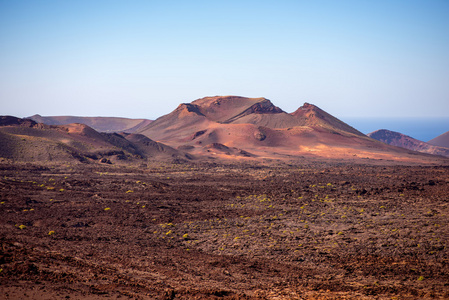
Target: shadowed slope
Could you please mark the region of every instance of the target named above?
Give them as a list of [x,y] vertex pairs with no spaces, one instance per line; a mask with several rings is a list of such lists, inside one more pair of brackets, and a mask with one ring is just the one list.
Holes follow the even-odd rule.
[[87,125],[77,123],[65,125],[46,125],[29,120],[6,116],[0,116],[0,158],[21,161],[38,161],[42,162],[59,161],[71,161],[92,162],[97,161],[109,163],[126,160],[131,161],[150,158],[156,156],[160,159],[187,158],[182,152],[153,141],[143,135],[140,139],[129,138],[124,134],[99,133]]
[[428,144],[430,144],[436,146],[444,147],[449,148],[449,131],[446,132],[440,135],[429,141],[428,140]]
[[182,152],[164,144],[156,142],[141,134],[130,134],[122,133],[121,135],[128,141],[133,145],[146,157],[150,158],[169,156],[176,158],[185,159],[183,158],[191,159],[191,156],[187,155]]
[[396,132],[388,130],[381,129],[368,134],[368,136],[375,139],[387,144],[404,148],[415,151],[436,155],[440,155],[444,156],[449,157],[449,148],[440,147],[429,144],[418,140],[406,135]]
[[184,103],[180,105],[172,112],[159,118],[144,128],[136,132],[156,140],[180,140],[193,133],[199,128],[208,128],[213,122],[208,120],[200,111],[198,106]]

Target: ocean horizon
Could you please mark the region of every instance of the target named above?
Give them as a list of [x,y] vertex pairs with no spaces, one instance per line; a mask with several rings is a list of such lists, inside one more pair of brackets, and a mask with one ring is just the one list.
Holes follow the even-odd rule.
[[380,129],[386,129],[404,134],[421,141],[427,142],[432,139],[448,131],[449,131],[449,118],[374,118],[352,118],[341,118],[342,121],[353,127],[363,133],[367,134]]

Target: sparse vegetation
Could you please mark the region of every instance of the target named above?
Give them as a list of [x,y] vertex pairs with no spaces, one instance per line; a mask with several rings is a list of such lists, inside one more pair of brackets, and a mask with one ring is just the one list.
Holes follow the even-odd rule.
[[[249,297],[254,294],[279,296],[286,288],[304,297],[338,295],[385,299],[405,297],[418,298],[447,297],[446,281],[449,271],[445,261],[448,254],[447,235],[447,167],[345,166],[310,164],[295,168],[288,166],[226,166],[204,164],[200,166],[170,165],[147,166],[144,172],[137,168],[109,166],[82,168],[72,165],[43,170],[35,166],[7,167],[0,168],[1,203],[0,227],[6,260],[2,265],[1,285],[10,284],[18,279],[34,285],[37,280],[50,289],[67,278],[88,294],[94,288],[99,277],[104,282],[103,291],[111,295],[127,295],[139,286],[139,291],[157,299],[169,287],[178,293],[193,294],[206,300],[210,289],[231,289],[236,297]],[[403,197],[398,192],[397,183],[403,186]],[[435,185],[428,185],[429,177],[435,178]],[[61,275],[62,266],[66,275]]]

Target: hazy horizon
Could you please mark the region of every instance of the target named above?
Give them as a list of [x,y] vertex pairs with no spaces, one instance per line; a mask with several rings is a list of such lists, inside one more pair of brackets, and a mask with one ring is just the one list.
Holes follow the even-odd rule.
[[42,115],[109,116],[154,119],[170,112],[179,104],[207,96],[232,95],[267,98],[287,112],[292,112],[305,102],[312,103],[344,121],[350,118],[449,118],[449,1],[443,1],[275,1],[232,1],[220,2],[198,1],[135,1],[126,3],[119,1],[4,1],[0,2],[0,96],[2,107],[1,114],[22,117],[38,114]]
[[360,118],[354,117],[356,118],[350,118],[342,119],[342,121],[355,128],[361,132],[367,134],[377,130],[386,129],[404,134],[421,141],[426,142],[448,131],[449,131],[449,118]]

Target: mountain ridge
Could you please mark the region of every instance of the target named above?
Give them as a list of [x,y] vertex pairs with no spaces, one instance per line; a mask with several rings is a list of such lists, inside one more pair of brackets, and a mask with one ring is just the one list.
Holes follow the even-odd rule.
[[438,155],[449,157],[449,148],[441,147],[433,145],[429,143],[424,142],[398,132],[392,131],[385,129],[379,129],[366,135],[387,144],[411,150],[429,154]]
[[85,124],[97,131],[104,132],[127,132],[131,133],[136,131],[144,127],[152,122],[152,120],[146,119],[134,119],[118,117],[91,117],[69,116],[42,116],[38,114],[33,115],[25,119],[30,119],[38,123],[41,123],[49,125],[63,125],[75,123],[80,123]]
[[0,158],[18,161],[34,161],[53,162],[60,161],[117,163],[121,161],[137,161],[156,158],[160,160],[191,159],[192,156],[168,146],[154,141],[143,135],[122,133],[106,133],[97,131],[87,125],[79,123],[73,123],[65,125],[49,125],[36,122],[30,119],[23,119],[10,116],[0,116]]
[[[252,98],[236,96],[216,96],[200,98],[189,103],[181,103],[173,111],[130,133],[119,133],[99,132],[87,125],[76,123],[65,125],[48,125],[28,119],[19,119],[12,117],[0,117],[0,139],[5,144],[0,151],[0,157],[12,157],[21,151],[30,157],[37,155],[44,157],[44,153],[53,149],[52,159],[59,155],[66,158],[68,153],[80,160],[110,160],[117,163],[124,159],[199,160],[212,160],[281,161],[296,161],[307,158],[352,161],[366,160],[423,163],[431,163],[440,159],[435,156],[385,144],[364,134],[316,106],[307,102],[291,113],[287,113],[264,97]],[[41,153],[28,153],[27,143],[42,150]],[[127,118],[111,118],[114,120]]]
[[312,104],[306,103],[294,112],[289,114],[273,104],[271,101],[265,98],[249,98],[237,96],[217,96],[213,97],[206,97],[195,100],[190,103],[184,103],[179,105],[175,110],[168,114],[162,116],[137,132],[159,139],[169,139],[174,138],[170,133],[177,129],[172,125],[184,121],[186,123],[182,126],[184,130],[193,126],[198,127],[204,127],[213,126],[217,124],[252,124],[258,127],[261,126],[274,129],[289,128],[301,126],[321,126],[340,131],[344,131],[361,136],[365,135],[352,127],[334,117]]
[[189,103],[183,103],[171,112],[154,120],[153,122],[137,132],[155,140],[176,148],[188,149],[189,153],[198,157],[232,158],[235,153],[241,153],[241,151],[227,151],[227,149],[239,149],[244,151],[247,157],[259,159],[296,159],[301,156],[343,159],[349,159],[362,156],[375,159],[410,159],[417,154],[407,150],[386,145],[367,136],[316,106],[307,102],[292,113],[287,113],[265,98],[251,98],[236,96],[216,96],[200,98]]

